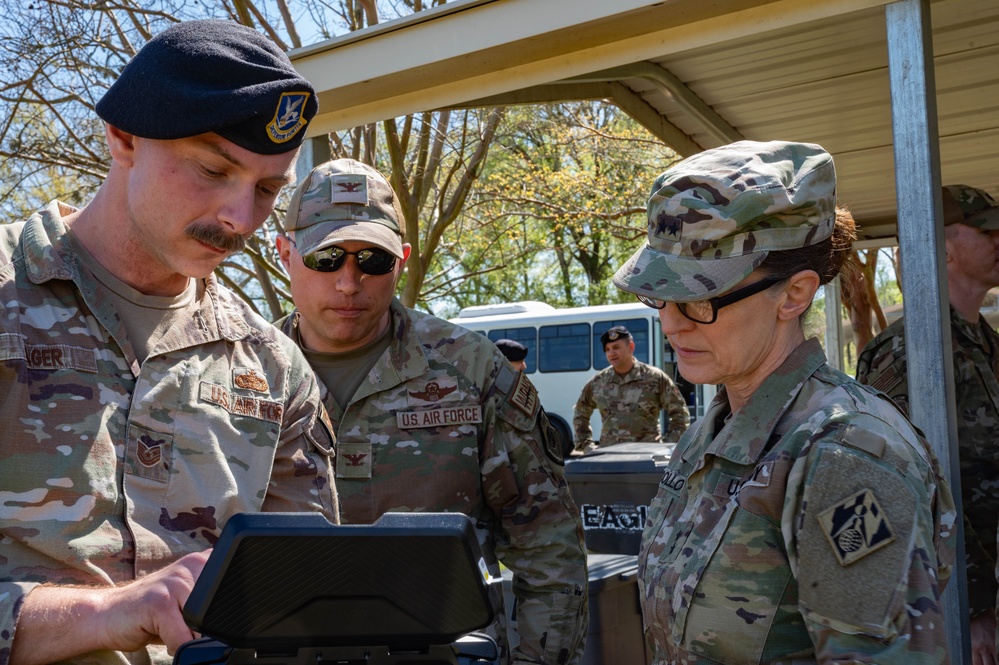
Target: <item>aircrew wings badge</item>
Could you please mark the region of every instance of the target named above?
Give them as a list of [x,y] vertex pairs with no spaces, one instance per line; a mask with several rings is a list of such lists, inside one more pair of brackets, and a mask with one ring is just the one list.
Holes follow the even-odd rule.
[[818,515],[819,522],[830,543],[840,565],[845,567],[892,542],[896,537],[872,490],[865,489],[831,507]]

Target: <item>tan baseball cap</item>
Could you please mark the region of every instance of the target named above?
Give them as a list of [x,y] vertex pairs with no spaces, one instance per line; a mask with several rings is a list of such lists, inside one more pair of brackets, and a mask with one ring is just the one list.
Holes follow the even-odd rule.
[[387,251],[402,260],[403,256],[401,221],[403,216],[393,189],[384,176],[370,166],[352,159],[339,159],[324,163],[314,168],[294,192],[286,215],[285,228],[301,254],[305,255],[344,241],[357,241],[368,242]]

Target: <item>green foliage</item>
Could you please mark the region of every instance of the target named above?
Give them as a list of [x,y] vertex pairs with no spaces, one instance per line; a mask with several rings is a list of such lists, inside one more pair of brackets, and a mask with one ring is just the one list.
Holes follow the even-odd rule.
[[[416,114],[330,136],[333,155],[360,158],[388,174],[402,199],[413,254],[399,290],[406,302],[444,313],[469,305],[525,299],[543,300],[560,307],[628,300],[609,281],[614,271],[640,244],[645,233],[644,205],[650,181],[677,156],[618,109],[600,101],[500,109],[475,109]],[[129,59],[149,37],[177,20],[211,17],[240,20],[263,31],[287,49],[442,4],[443,0],[355,0],[248,3],[242,0],[153,0],[138,7],[132,3],[99,5],[40,0],[29,3],[0,3],[0,214],[4,222],[22,219],[55,198],[78,207],[90,200],[110,166],[101,123],[93,107]],[[289,308],[287,277],[276,258],[272,235],[283,217],[280,203],[276,214],[254,238],[247,253],[224,262],[217,274],[267,317],[276,318]]]
[[445,295],[443,310],[450,313],[465,306],[519,300],[541,300],[556,306],[575,306],[628,301],[629,297],[615,289],[609,280],[615,270],[640,244],[646,232],[645,207],[648,186],[658,174],[678,157],[617,108],[599,101],[522,107],[509,109],[477,188],[437,259],[443,273],[461,271],[471,276]]

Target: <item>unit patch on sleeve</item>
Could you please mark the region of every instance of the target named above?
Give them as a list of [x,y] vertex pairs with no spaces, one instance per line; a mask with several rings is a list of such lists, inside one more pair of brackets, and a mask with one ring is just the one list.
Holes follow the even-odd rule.
[[865,489],[831,507],[818,515],[818,519],[841,566],[847,566],[892,542],[896,537],[872,490]]

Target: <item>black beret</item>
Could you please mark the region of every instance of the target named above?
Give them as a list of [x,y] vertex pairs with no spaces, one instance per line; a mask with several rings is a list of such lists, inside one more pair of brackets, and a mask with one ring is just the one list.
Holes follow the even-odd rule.
[[107,123],[131,134],[150,139],[176,139],[214,132],[241,147],[259,154],[277,154],[296,149],[305,138],[305,127],[318,110],[315,91],[311,84],[297,73],[286,54],[268,38],[255,30],[231,21],[209,19],[183,22],[172,26],[149,41],[132,59],[96,106],[97,113]]
[[626,327],[619,325],[610,328],[601,335],[600,339],[602,346],[606,346],[610,342],[620,339],[631,339],[631,334]]
[[495,341],[495,344],[505,357],[512,362],[520,361],[525,359],[528,353],[528,347],[513,340],[503,338]]

